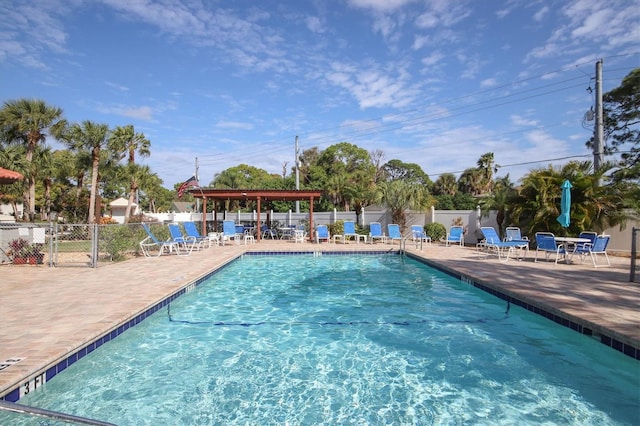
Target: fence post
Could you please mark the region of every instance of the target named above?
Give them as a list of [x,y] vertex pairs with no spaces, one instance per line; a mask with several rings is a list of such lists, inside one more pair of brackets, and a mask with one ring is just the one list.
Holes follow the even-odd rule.
[[91,248],[91,262],[90,267],[97,268],[98,262],[99,245],[98,234],[98,228],[99,228],[97,224],[91,224],[92,243]]
[[50,221],[49,225],[49,267],[53,267],[54,263],[53,254],[54,256],[54,239],[56,238],[57,226],[57,222]]
[[631,253],[631,259],[630,278],[630,282],[635,282],[636,261],[637,249],[637,243],[636,245],[638,228],[633,227],[632,230]]

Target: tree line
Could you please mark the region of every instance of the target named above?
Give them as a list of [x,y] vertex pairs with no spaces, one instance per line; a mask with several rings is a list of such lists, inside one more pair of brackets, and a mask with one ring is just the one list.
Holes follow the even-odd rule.
[[[561,167],[550,166],[531,170],[517,185],[507,176],[494,176],[498,169],[492,152],[483,154],[474,166],[463,171],[458,178],[452,173],[441,174],[434,182],[419,165],[395,159],[386,160],[384,152],[377,150],[371,152],[345,141],[321,150],[315,147],[303,151],[297,164],[287,171],[286,162],[280,175],[245,164],[230,167],[214,175],[208,186],[215,188],[261,189],[295,189],[295,174],[299,173],[301,189],[322,189],[323,196],[313,208],[317,211],[327,211],[335,208],[360,214],[363,208],[374,205],[384,206],[390,210],[393,221],[404,227],[406,209],[474,209],[478,204],[485,210],[496,210],[498,223],[521,226],[527,233],[539,230],[562,231],[555,219],[559,213],[560,186],[566,178],[572,182],[573,207],[570,234],[587,229],[599,230],[625,223],[625,209],[638,209],[640,167],[639,163],[640,69],[635,69],[623,80],[622,85],[604,95],[606,153],[611,159],[595,171],[592,162],[570,162]],[[0,111],[0,166],[21,172],[25,177],[23,182],[0,186],[0,201],[15,205],[21,199],[24,205],[24,220],[35,221],[38,209],[43,220],[53,211],[60,212],[69,221],[94,223],[100,219],[100,199],[129,198],[126,220],[130,220],[130,209],[135,199],[146,211],[167,210],[177,198],[176,190],[180,183],[171,190],[164,188],[162,180],[148,167],[136,164],[136,156],[150,156],[152,143],[131,125],[114,127],[86,120],[80,123],[67,123],[61,109],[38,99],[7,100]],[[293,208],[293,203],[274,200],[268,208],[285,211]],[[54,151],[45,144],[49,136],[65,144],[66,148]],[[256,208],[249,203],[234,202],[224,207],[230,210]],[[184,201],[194,201],[188,193]],[[585,145],[592,146],[592,138]]]

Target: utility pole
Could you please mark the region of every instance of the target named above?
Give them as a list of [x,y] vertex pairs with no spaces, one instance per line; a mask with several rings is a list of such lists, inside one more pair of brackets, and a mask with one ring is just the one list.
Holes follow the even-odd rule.
[[596,96],[595,115],[594,140],[594,171],[599,169],[602,164],[604,152],[603,129],[603,108],[602,101],[603,103],[602,84],[602,67],[603,61],[601,58],[596,64],[595,68],[596,74],[595,92]]
[[[296,190],[299,190],[299,169],[300,165],[299,158],[299,154],[298,137],[296,134],[295,141],[295,180]],[[295,200],[295,205],[296,213],[300,213],[300,204],[299,200]]]
[[[195,175],[194,175],[199,186],[199,178],[198,174],[199,170],[198,159],[199,158],[195,157]],[[200,207],[199,198],[196,198],[196,212],[200,212]]]

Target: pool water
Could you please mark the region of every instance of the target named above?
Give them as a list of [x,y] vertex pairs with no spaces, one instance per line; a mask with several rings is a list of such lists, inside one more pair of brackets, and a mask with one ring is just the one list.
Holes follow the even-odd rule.
[[247,256],[229,265],[202,285],[65,370],[39,390],[24,397],[20,403],[125,425],[334,424],[380,425],[403,424],[520,424],[631,425],[640,423],[640,363],[600,343],[490,295],[416,261],[396,255],[370,256],[306,256]]

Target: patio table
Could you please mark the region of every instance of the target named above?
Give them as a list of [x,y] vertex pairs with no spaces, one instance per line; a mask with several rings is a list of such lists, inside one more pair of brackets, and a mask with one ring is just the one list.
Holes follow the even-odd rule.
[[587,238],[571,237],[555,237],[555,241],[561,243],[565,250],[565,262],[570,263],[577,248],[578,244],[591,243],[591,240]]

